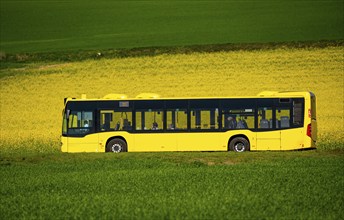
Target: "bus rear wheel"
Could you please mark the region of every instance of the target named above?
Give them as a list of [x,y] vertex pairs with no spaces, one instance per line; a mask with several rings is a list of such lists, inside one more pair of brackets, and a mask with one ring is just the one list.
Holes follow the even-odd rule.
[[235,137],[234,139],[230,141],[229,145],[229,149],[230,151],[241,152],[248,151],[250,150],[250,146],[249,142],[246,138],[242,137]]
[[106,152],[111,152],[115,153],[126,152],[127,150],[127,145],[125,141],[121,139],[117,138],[116,138],[114,139],[113,139],[108,143],[106,148]]

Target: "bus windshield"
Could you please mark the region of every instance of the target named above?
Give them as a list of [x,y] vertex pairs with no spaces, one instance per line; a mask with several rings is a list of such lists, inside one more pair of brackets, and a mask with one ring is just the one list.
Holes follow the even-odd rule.
[[65,112],[63,122],[63,128],[62,132],[64,135],[77,136],[83,136],[94,131],[94,122],[93,115],[94,115],[92,111],[72,111],[67,109]]

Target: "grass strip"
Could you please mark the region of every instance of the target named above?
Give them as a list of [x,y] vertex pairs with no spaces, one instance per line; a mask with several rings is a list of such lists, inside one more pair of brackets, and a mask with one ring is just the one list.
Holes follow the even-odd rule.
[[119,49],[93,50],[85,50],[62,52],[29,53],[20,53],[14,54],[1,52],[0,56],[1,68],[6,68],[15,67],[18,65],[33,62],[66,62],[79,61],[91,59],[112,58],[140,57],[147,56],[154,56],[164,54],[180,54],[203,53],[237,51],[272,50],[282,48],[288,49],[307,48],[320,48],[342,46],[344,45],[344,40],[325,40],[323,41],[315,41],[271,43],[249,43],[227,44],[216,44],[202,45],[180,46],[158,47],[145,47],[126,49],[127,48]]

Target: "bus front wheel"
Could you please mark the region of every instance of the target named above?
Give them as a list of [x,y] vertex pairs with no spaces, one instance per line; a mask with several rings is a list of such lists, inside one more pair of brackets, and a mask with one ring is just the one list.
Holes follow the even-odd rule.
[[112,152],[116,153],[125,152],[127,151],[127,145],[125,141],[121,139],[117,138],[116,138],[114,139],[113,139],[108,143],[106,148],[106,152]]
[[229,149],[230,151],[241,152],[248,151],[250,150],[250,146],[249,142],[246,138],[242,137],[235,137],[234,139],[230,141],[229,145]]

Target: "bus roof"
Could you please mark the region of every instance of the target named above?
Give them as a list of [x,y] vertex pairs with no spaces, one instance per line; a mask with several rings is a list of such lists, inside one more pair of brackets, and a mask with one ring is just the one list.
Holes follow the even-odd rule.
[[74,98],[65,98],[65,102],[70,101],[100,101],[115,100],[113,101],[122,100],[166,100],[189,99],[229,99],[234,98],[232,99],[251,98],[263,98],[296,97],[303,97],[310,96],[311,92],[307,91],[279,91],[281,92],[275,91],[265,91],[260,93],[255,96],[234,96],[230,97],[225,96],[217,97],[162,97],[158,94],[154,93],[142,93],[134,97],[129,98],[127,95],[123,94],[108,94],[102,98],[95,98],[87,99],[86,94],[82,94],[81,98],[80,99]]

